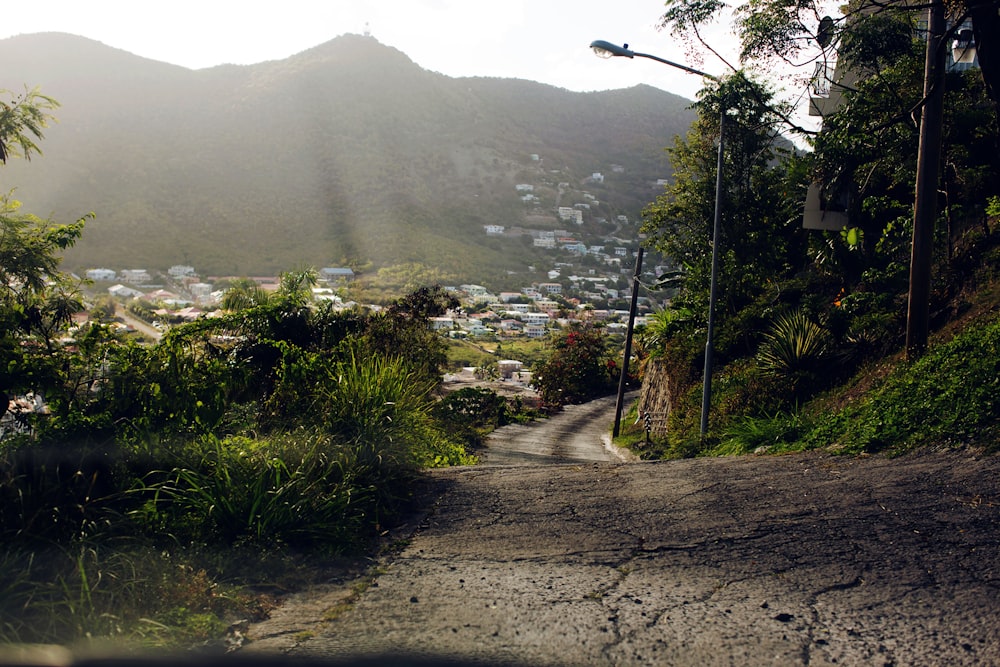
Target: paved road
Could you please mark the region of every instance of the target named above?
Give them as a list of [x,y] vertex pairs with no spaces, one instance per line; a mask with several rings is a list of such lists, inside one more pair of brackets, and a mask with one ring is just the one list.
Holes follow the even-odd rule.
[[547,419],[524,424],[509,425],[493,432],[487,437],[485,450],[480,453],[482,466],[510,465],[530,465],[568,463],[591,461],[608,462],[621,462],[632,458],[629,453],[612,447],[610,434],[614,419],[616,397],[612,396],[580,405],[567,406],[559,413]]
[[312,657],[341,665],[374,655],[380,660],[403,656],[413,664],[454,660],[462,664],[568,665],[1000,665],[1000,458],[940,451],[895,459],[834,457],[823,453],[639,463],[582,462],[547,465],[489,465],[428,473],[425,492],[431,509],[404,533],[403,549],[383,562],[373,583],[350,605],[342,604],[349,588],[333,585],[305,593],[248,634],[254,641],[243,650],[294,661]]

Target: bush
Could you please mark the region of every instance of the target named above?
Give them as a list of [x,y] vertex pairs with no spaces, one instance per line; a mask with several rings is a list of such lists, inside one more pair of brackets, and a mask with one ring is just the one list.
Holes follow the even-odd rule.
[[358,545],[366,513],[375,511],[373,489],[358,484],[359,470],[353,466],[352,456],[345,448],[332,446],[328,437],[303,433],[269,441],[255,442],[240,438],[220,441],[213,438],[206,439],[201,458],[169,470],[150,472],[145,479],[146,484],[133,492],[147,500],[130,514],[152,535],[169,534],[181,543],[251,544],[263,547],[322,545],[327,548],[346,551]]
[[915,362],[900,367],[857,404],[826,416],[806,435],[802,446],[835,446],[848,452],[905,451],[920,444],[962,445],[968,442],[988,440],[984,434],[995,430],[1000,414],[1000,317],[985,325],[970,327],[946,344],[931,347],[924,356]]
[[608,340],[603,330],[591,325],[582,325],[556,336],[553,342],[554,349],[550,357],[536,369],[533,379],[545,406],[554,407],[585,402],[614,392],[617,385],[619,374],[617,363],[608,353]]
[[758,351],[757,359],[763,371],[786,385],[791,395],[799,399],[823,386],[823,376],[828,367],[830,340],[828,333],[799,308],[782,314],[775,318]]

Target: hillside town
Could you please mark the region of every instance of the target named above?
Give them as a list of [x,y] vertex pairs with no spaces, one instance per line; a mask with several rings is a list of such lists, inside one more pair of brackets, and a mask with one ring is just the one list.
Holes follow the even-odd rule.
[[[430,321],[430,327],[448,337],[487,340],[518,338],[537,339],[546,337],[551,331],[579,321],[600,322],[609,333],[623,333],[627,325],[639,237],[635,224],[626,215],[603,216],[601,202],[591,192],[574,190],[569,183],[558,183],[556,205],[540,200],[532,183],[517,183],[513,189],[528,211],[527,220],[565,223],[568,227],[552,229],[519,225],[484,224],[482,233],[495,240],[523,244],[527,238],[550,259],[545,281],[525,283],[516,290],[496,291],[479,284],[445,285],[445,289],[458,298],[462,308]],[[194,266],[179,264],[165,270],[93,268],[85,272],[86,279],[134,313],[149,316],[150,322],[158,331],[175,324],[218,315],[227,284],[243,277],[201,276]],[[346,267],[325,267],[317,270],[317,284],[312,288],[315,301],[330,301],[339,309],[362,307],[377,310],[378,305],[357,303],[348,297],[356,277],[354,270]],[[651,295],[662,303],[669,293],[645,289],[637,300],[636,325],[645,323],[645,314],[657,305]],[[648,286],[673,267],[662,265],[643,268],[640,281]],[[250,276],[263,290],[276,290],[280,281],[278,276]],[[570,206],[561,205],[563,197],[574,193],[582,200]],[[605,176],[595,171],[586,182],[602,185]]]
[[[512,338],[544,339],[552,330],[580,321],[601,322],[610,333],[624,332],[629,312],[626,303],[631,297],[630,287],[618,288],[618,276],[570,275],[563,278],[554,270],[551,281],[526,285],[519,291],[493,292],[481,285],[467,284],[444,287],[463,304],[458,310],[430,319],[431,328],[449,337],[493,340]],[[106,293],[131,312],[143,311],[153,314],[150,324],[161,330],[171,325],[221,315],[220,304],[225,292],[214,284],[232,279],[211,277],[203,279],[196,274],[193,267],[176,265],[164,272],[154,274],[144,269],[115,270],[103,268],[88,270],[85,275],[99,290],[104,283]],[[377,311],[381,306],[345,300],[341,295],[353,275],[351,269],[329,267],[319,270],[317,285],[312,288],[314,301],[331,301],[336,309],[367,308]],[[280,280],[276,276],[250,277],[265,290],[276,290]],[[649,297],[638,297],[640,312],[646,312],[653,306]],[[645,323],[641,314],[634,319],[637,325]],[[596,307],[609,304],[622,304],[627,307]],[[143,309],[128,306],[142,303]]]

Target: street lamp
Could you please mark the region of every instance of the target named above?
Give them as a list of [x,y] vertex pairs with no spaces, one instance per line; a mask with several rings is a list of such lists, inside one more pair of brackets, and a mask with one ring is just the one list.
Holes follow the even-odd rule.
[[[713,345],[718,273],[718,251],[720,239],[723,177],[724,140],[726,109],[722,108],[720,112],[720,130],[718,148],[712,243],[710,294],[704,369],[700,433],[703,438],[708,431],[708,419],[711,396],[711,377],[713,361]],[[589,47],[601,58],[622,57],[632,58],[637,57],[646,58],[718,82],[719,78],[701,71],[654,55],[637,52],[628,49],[626,45],[621,47],[602,40],[594,40]],[[622,372],[627,373],[628,356],[630,352],[626,351]]]

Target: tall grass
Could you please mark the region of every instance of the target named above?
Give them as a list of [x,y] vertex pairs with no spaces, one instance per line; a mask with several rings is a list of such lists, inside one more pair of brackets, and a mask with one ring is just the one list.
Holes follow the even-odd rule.
[[808,428],[808,422],[798,410],[789,412],[779,412],[772,415],[751,417],[747,416],[739,417],[721,429],[720,441],[709,454],[713,455],[737,455],[755,452],[761,449],[768,453],[774,453],[794,448],[797,441]]
[[265,547],[323,545],[336,550],[348,550],[355,546],[373,495],[372,490],[356,484],[357,471],[350,466],[346,453],[330,446],[330,439],[320,434],[303,432],[294,436],[284,435],[269,441],[253,442],[243,438],[224,440],[208,438],[201,458],[187,465],[150,473],[133,492],[147,500],[130,514],[140,524],[154,531],[170,535],[180,543],[216,543]]
[[0,549],[0,643],[49,643],[86,644],[113,641],[118,651],[128,646],[140,647],[189,645],[219,636],[226,625],[224,617],[239,618],[259,616],[256,601],[236,588],[210,581],[205,572],[184,565],[160,550],[132,545],[127,549],[90,541],[70,546],[31,550],[14,548]]

